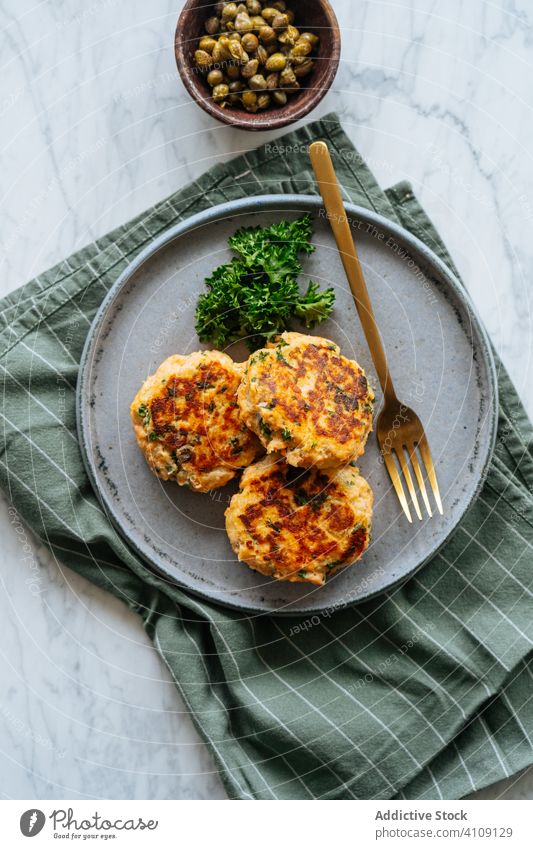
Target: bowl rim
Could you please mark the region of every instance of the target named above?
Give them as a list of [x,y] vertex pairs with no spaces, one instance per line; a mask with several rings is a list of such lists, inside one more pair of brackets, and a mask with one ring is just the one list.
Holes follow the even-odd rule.
[[341,36],[338,21],[334,10],[329,0],[315,0],[325,13],[333,34],[333,46],[323,83],[318,89],[306,89],[310,96],[301,98],[302,102],[299,108],[295,103],[295,107],[288,116],[283,107],[275,117],[268,109],[262,113],[248,113],[235,110],[227,111],[216,104],[211,98],[203,96],[193,81],[194,74],[187,60],[185,44],[179,37],[185,15],[194,10],[194,0],[186,0],[177,21],[174,39],[174,48],[177,70],[184,85],[191,98],[208,114],[226,125],[249,131],[274,130],[294,123],[304,117],[318,105],[330,89],[337,73],[340,59]]

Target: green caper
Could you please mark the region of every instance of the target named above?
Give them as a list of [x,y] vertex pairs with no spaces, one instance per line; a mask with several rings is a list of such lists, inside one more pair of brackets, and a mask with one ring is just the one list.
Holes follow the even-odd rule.
[[208,18],[205,24],[205,30],[209,35],[213,35],[219,32],[220,28],[220,22],[218,17],[214,16]]
[[260,15],[253,15],[255,16],[251,16],[251,20],[254,30],[257,30],[266,25],[267,25],[267,23],[264,18]]
[[241,34],[249,32],[253,29],[253,25],[249,16],[246,11],[244,12],[239,12],[235,18],[234,22],[235,28]]
[[269,56],[265,64],[268,71],[273,71],[278,72],[284,69],[286,65],[286,57],[281,53],[277,52]]
[[267,85],[267,89],[271,90],[279,88],[279,74],[274,72],[269,74],[266,78]]
[[278,12],[274,18],[271,23],[272,28],[276,31],[281,31],[286,29],[289,24],[289,20],[286,14]]
[[313,60],[308,57],[305,57],[304,61],[300,64],[294,66],[293,70],[296,77],[299,78],[303,77],[310,73],[314,66]]
[[291,46],[295,44],[300,35],[298,28],[293,26],[294,25],[289,24],[285,31],[278,35],[278,40],[283,44],[291,45]]
[[224,35],[219,38],[218,43],[220,55],[223,61],[225,60],[233,58],[231,52],[231,45],[232,43],[227,35]]
[[237,4],[233,2],[229,2],[223,5],[221,15],[223,21],[227,21],[232,20],[236,17],[237,13]]
[[255,54],[258,61],[261,66],[266,63],[269,54],[264,46],[260,44],[257,49]]
[[224,82],[224,75],[221,70],[217,69],[213,69],[208,73],[207,77],[207,81],[210,86],[214,87]]
[[279,10],[273,7],[266,7],[262,9],[261,15],[267,23],[271,23],[279,12]]
[[280,74],[280,84],[282,87],[291,86],[296,82],[296,78],[293,70],[291,66],[287,65]]
[[282,12],[285,12],[287,8],[287,4],[282,0],[275,0],[277,1],[272,3],[272,7]]
[[267,25],[260,28],[259,33],[259,37],[260,41],[264,44],[270,44],[276,41],[277,36],[273,28]]
[[231,54],[231,57],[236,60],[242,64],[246,64],[249,58],[247,53],[242,46],[241,42],[234,41],[230,41],[229,49]]
[[286,105],[288,99],[287,95],[285,91],[273,91],[272,96],[274,101],[277,105],[282,106]]
[[241,36],[239,32],[233,31],[228,35],[228,39],[231,41],[241,41]]
[[260,110],[267,109],[270,104],[270,95],[266,93],[261,93],[263,94],[258,95],[257,102],[257,108]]
[[257,94],[253,91],[247,91],[243,92],[242,98],[242,102],[245,109],[250,112],[256,112],[258,107],[257,106]]
[[293,47],[292,47],[290,55],[293,56],[307,56],[312,50],[312,46],[308,39],[303,39],[299,38]]
[[257,59],[253,58],[248,61],[242,68],[241,70],[242,78],[249,79],[257,73],[259,64]]
[[259,45],[259,42],[257,36],[251,32],[247,32],[242,38],[242,42],[243,47],[248,53],[252,53],[256,51]]
[[212,93],[213,100],[218,103],[222,102],[228,96],[229,92],[229,86],[224,83],[214,86]]
[[210,36],[205,36],[200,39],[198,48],[211,54],[216,44],[216,40]]
[[291,66],[294,68],[302,64],[307,61],[308,56],[296,56],[292,55],[290,49],[287,55],[286,53],[288,62],[290,62]]
[[244,83],[240,80],[234,80],[229,83],[229,89],[230,93],[234,93],[239,92],[244,88]]
[[263,90],[267,88],[267,83],[265,77],[261,74],[254,74],[249,80],[249,85],[251,89],[256,90]]
[[260,15],[261,11],[261,3],[257,0],[246,0],[246,5],[249,15]]
[[213,61],[213,57],[209,53],[204,50],[196,50],[194,55],[197,66],[202,69],[207,69],[212,65]]
[[307,31],[300,34],[299,38],[308,40],[311,44],[313,47],[317,46],[320,37],[313,33]]
[[241,71],[240,66],[232,63],[228,63],[225,69],[226,75],[230,80],[236,80],[240,78]]
[[217,64],[221,63],[225,61],[224,51],[218,40],[213,48],[211,56],[214,63]]

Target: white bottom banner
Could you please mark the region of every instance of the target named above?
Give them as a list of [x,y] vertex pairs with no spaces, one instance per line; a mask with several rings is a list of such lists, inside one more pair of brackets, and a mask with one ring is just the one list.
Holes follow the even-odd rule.
[[276,806],[276,810],[258,812],[251,802],[126,800],[82,801],[0,801],[1,847],[31,846],[36,847],[67,844],[92,845],[178,847],[185,844],[205,846],[209,840],[219,849],[283,849],[304,844],[325,847],[408,847],[414,849],[463,846],[530,849],[533,845],[531,820],[533,801],[511,801],[379,802],[375,801],[261,802],[262,805]]

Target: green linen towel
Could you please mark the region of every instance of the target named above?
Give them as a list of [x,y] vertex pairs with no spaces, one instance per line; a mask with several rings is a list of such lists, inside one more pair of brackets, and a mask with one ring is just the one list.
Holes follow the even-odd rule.
[[167,665],[199,731],[212,752],[230,798],[458,798],[533,763],[533,568],[533,445],[531,425],[503,368],[498,362],[500,405],[497,447],[482,492],[444,549],[426,567],[399,588],[358,606],[302,624],[302,619],[250,618],[191,597],[154,576],[108,524],[85,473],[77,441],[74,393],[80,356],[88,328],[106,292],[130,260],[160,232],[197,211],[245,195],[278,192],[312,193],[316,190],[306,151],[309,141],[323,137],[329,142],[345,193],[353,201],[401,223],[432,247],[451,266],[451,258],[407,183],[383,192],[341,129],[337,116],[331,115],[225,164],[219,164],[185,189],[36,278],[0,303],[0,371],[3,391],[0,481],[18,513],[60,561],[125,601],[140,617]]

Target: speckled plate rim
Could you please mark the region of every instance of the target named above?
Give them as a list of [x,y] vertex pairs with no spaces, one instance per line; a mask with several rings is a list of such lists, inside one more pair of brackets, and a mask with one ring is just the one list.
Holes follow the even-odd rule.
[[[133,552],[137,554],[151,571],[183,590],[217,605],[256,615],[295,616],[320,614],[329,604],[311,606],[303,610],[270,610],[250,607],[232,600],[223,601],[189,586],[145,554],[129,537],[104,490],[100,487],[88,437],[89,429],[87,411],[84,396],[100,328],[107,316],[108,310],[135,273],[159,251],[184,234],[217,220],[248,212],[255,213],[273,208],[291,211],[307,210],[315,213],[323,208],[321,198],[313,195],[271,194],[247,197],[217,205],[190,217],[165,231],[142,250],[119,276],[102,302],[89,329],[80,360],[76,390],[76,422],[82,459],[90,481],[108,519]],[[446,535],[418,564],[389,584],[374,591],[359,594],[357,598],[336,603],[335,610],[348,608],[400,586],[426,564],[443,548],[479,494],[487,475],[496,443],[498,401],[499,397],[497,375],[491,344],[477,310],[464,287],[440,258],[423,242],[404,228],[387,218],[364,207],[345,202],[345,209],[351,217],[373,225],[398,239],[420,256],[449,286],[470,315],[472,326],[480,344],[488,377],[491,403],[486,419],[490,432],[486,454],[476,487]]]

